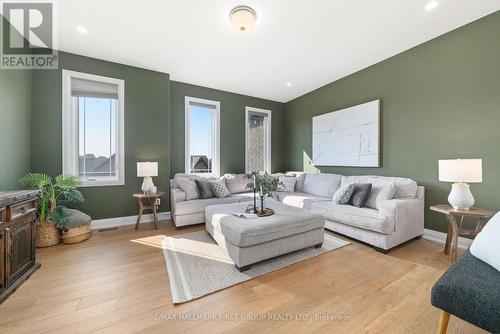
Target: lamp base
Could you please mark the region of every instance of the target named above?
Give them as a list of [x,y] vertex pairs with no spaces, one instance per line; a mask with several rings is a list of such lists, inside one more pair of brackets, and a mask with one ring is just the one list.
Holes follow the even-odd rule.
[[141,188],[142,192],[147,193],[153,193],[153,189],[155,194],[156,191],[156,188],[153,183],[152,178],[153,177],[144,177],[143,182]]
[[448,200],[455,210],[468,210],[474,205],[475,201],[473,196],[470,190],[469,184],[465,183],[452,183],[452,189],[448,197]]

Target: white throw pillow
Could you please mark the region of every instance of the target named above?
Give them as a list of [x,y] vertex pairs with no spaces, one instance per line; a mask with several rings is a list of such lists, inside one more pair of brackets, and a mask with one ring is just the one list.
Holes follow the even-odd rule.
[[297,179],[296,177],[290,176],[279,176],[278,179],[279,180],[276,192],[294,192],[295,190],[295,186]]
[[471,246],[470,249],[471,254],[477,258],[485,262],[500,272],[500,213],[497,213],[494,217],[493,216],[483,229],[476,237]]

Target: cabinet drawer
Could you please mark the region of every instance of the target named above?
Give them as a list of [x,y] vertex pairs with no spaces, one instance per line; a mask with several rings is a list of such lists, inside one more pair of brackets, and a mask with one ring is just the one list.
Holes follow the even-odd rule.
[[7,221],[11,221],[20,218],[25,215],[29,214],[36,211],[36,201],[34,200],[30,200],[28,201],[27,201],[15,204],[12,205],[7,208],[7,213],[6,215]]

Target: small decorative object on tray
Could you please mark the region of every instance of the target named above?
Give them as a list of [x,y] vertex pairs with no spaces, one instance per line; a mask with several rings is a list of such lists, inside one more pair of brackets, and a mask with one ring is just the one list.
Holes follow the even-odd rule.
[[[270,208],[265,208],[263,211],[259,210],[257,210],[255,214],[259,217],[266,217],[270,216],[274,214],[274,210]],[[254,207],[251,205],[249,205],[246,210],[246,213],[254,213]]]

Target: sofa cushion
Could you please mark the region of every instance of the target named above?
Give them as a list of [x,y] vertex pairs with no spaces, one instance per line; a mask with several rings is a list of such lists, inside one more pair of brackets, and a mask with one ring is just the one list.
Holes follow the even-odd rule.
[[297,179],[296,177],[290,176],[278,176],[278,179],[277,192],[294,192]]
[[500,243],[497,241],[500,240],[500,213],[498,213],[493,217],[491,218],[487,224],[483,229],[477,236],[470,247],[470,251],[472,255],[488,264],[500,272]]
[[[248,201],[253,201],[253,192],[248,192],[244,193],[232,194],[230,197],[238,198],[239,200],[239,202]],[[257,196],[258,198],[258,193]]]
[[196,178],[195,181],[197,185],[199,193],[199,198],[204,199],[212,198],[215,197],[215,196],[212,189],[210,183],[209,185],[208,179],[202,178]]
[[198,199],[187,201],[177,202],[175,206],[175,215],[185,215],[196,214],[205,212],[206,206],[213,205],[224,204],[241,202],[242,200],[241,198],[233,196],[222,198]]
[[199,197],[199,192],[198,187],[195,181],[196,177],[195,175],[179,173],[174,176],[174,181],[177,186],[183,191],[186,193],[186,200],[191,200],[200,198]]
[[318,229],[323,229],[324,225],[324,220],[320,215],[312,213],[308,211],[288,206],[273,200],[269,200],[267,206],[274,210],[275,214],[271,216],[255,219],[245,219],[234,217],[231,213],[244,211],[245,205],[215,206],[211,206],[206,210],[207,224],[210,224],[213,229],[222,233],[226,241],[238,247],[247,247]]
[[[388,182],[393,182],[395,189],[395,193],[393,198],[415,198],[417,191],[417,184],[414,180],[406,178],[396,177],[377,176],[369,175],[365,175],[361,176],[346,176],[342,177],[341,185],[356,183],[371,183],[373,189],[377,188],[374,192],[374,198],[370,199],[369,203],[377,203],[376,202],[376,194],[380,193],[378,189],[382,189]],[[373,204],[373,208],[375,205]]]
[[306,209],[310,209],[312,203],[316,202],[327,201],[331,201],[331,199],[329,198],[322,197],[300,192],[296,192],[292,193],[277,193],[278,198],[280,202],[287,205],[301,208]]
[[320,202],[312,203],[311,207],[311,211],[321,214],[327,219],[349,225],[385,234],[392,234],[394,231],[394,222],[393,218],[384,216],[376,210],[369,208],[359,208],[348,205],[338,205],[330,201],[326,202]]
[[225,181],[226,186],[230,192],[231,194],[235,194],[240,193],[247,192],[250,190],[246,187],[251,181],[251,179],[245,176],[247,175],[243,174],[226,174],[222,177]]
[[349,203],[351,205],[360,208],[364,206],[370,194],[372,188],[372,184],[368,183],[360,184],[357,183],[353,184],[354,188],[353,192],[350,198]]
[[462,319],[488,331],[494,333],[500,333],[500,273],[492,267],[480,260],[476,258],[467,250],[463,256],[456,261],[442,276],[435,284],[432,289],[431,298],[432,305]]
[[340,175],[324,173],[313,173],[309,174],[305,174],[305,177],[302,191],[309,194],[322,197],[326,197],[331,199],[336,191],[341,185],[341,180],[342,176]]

